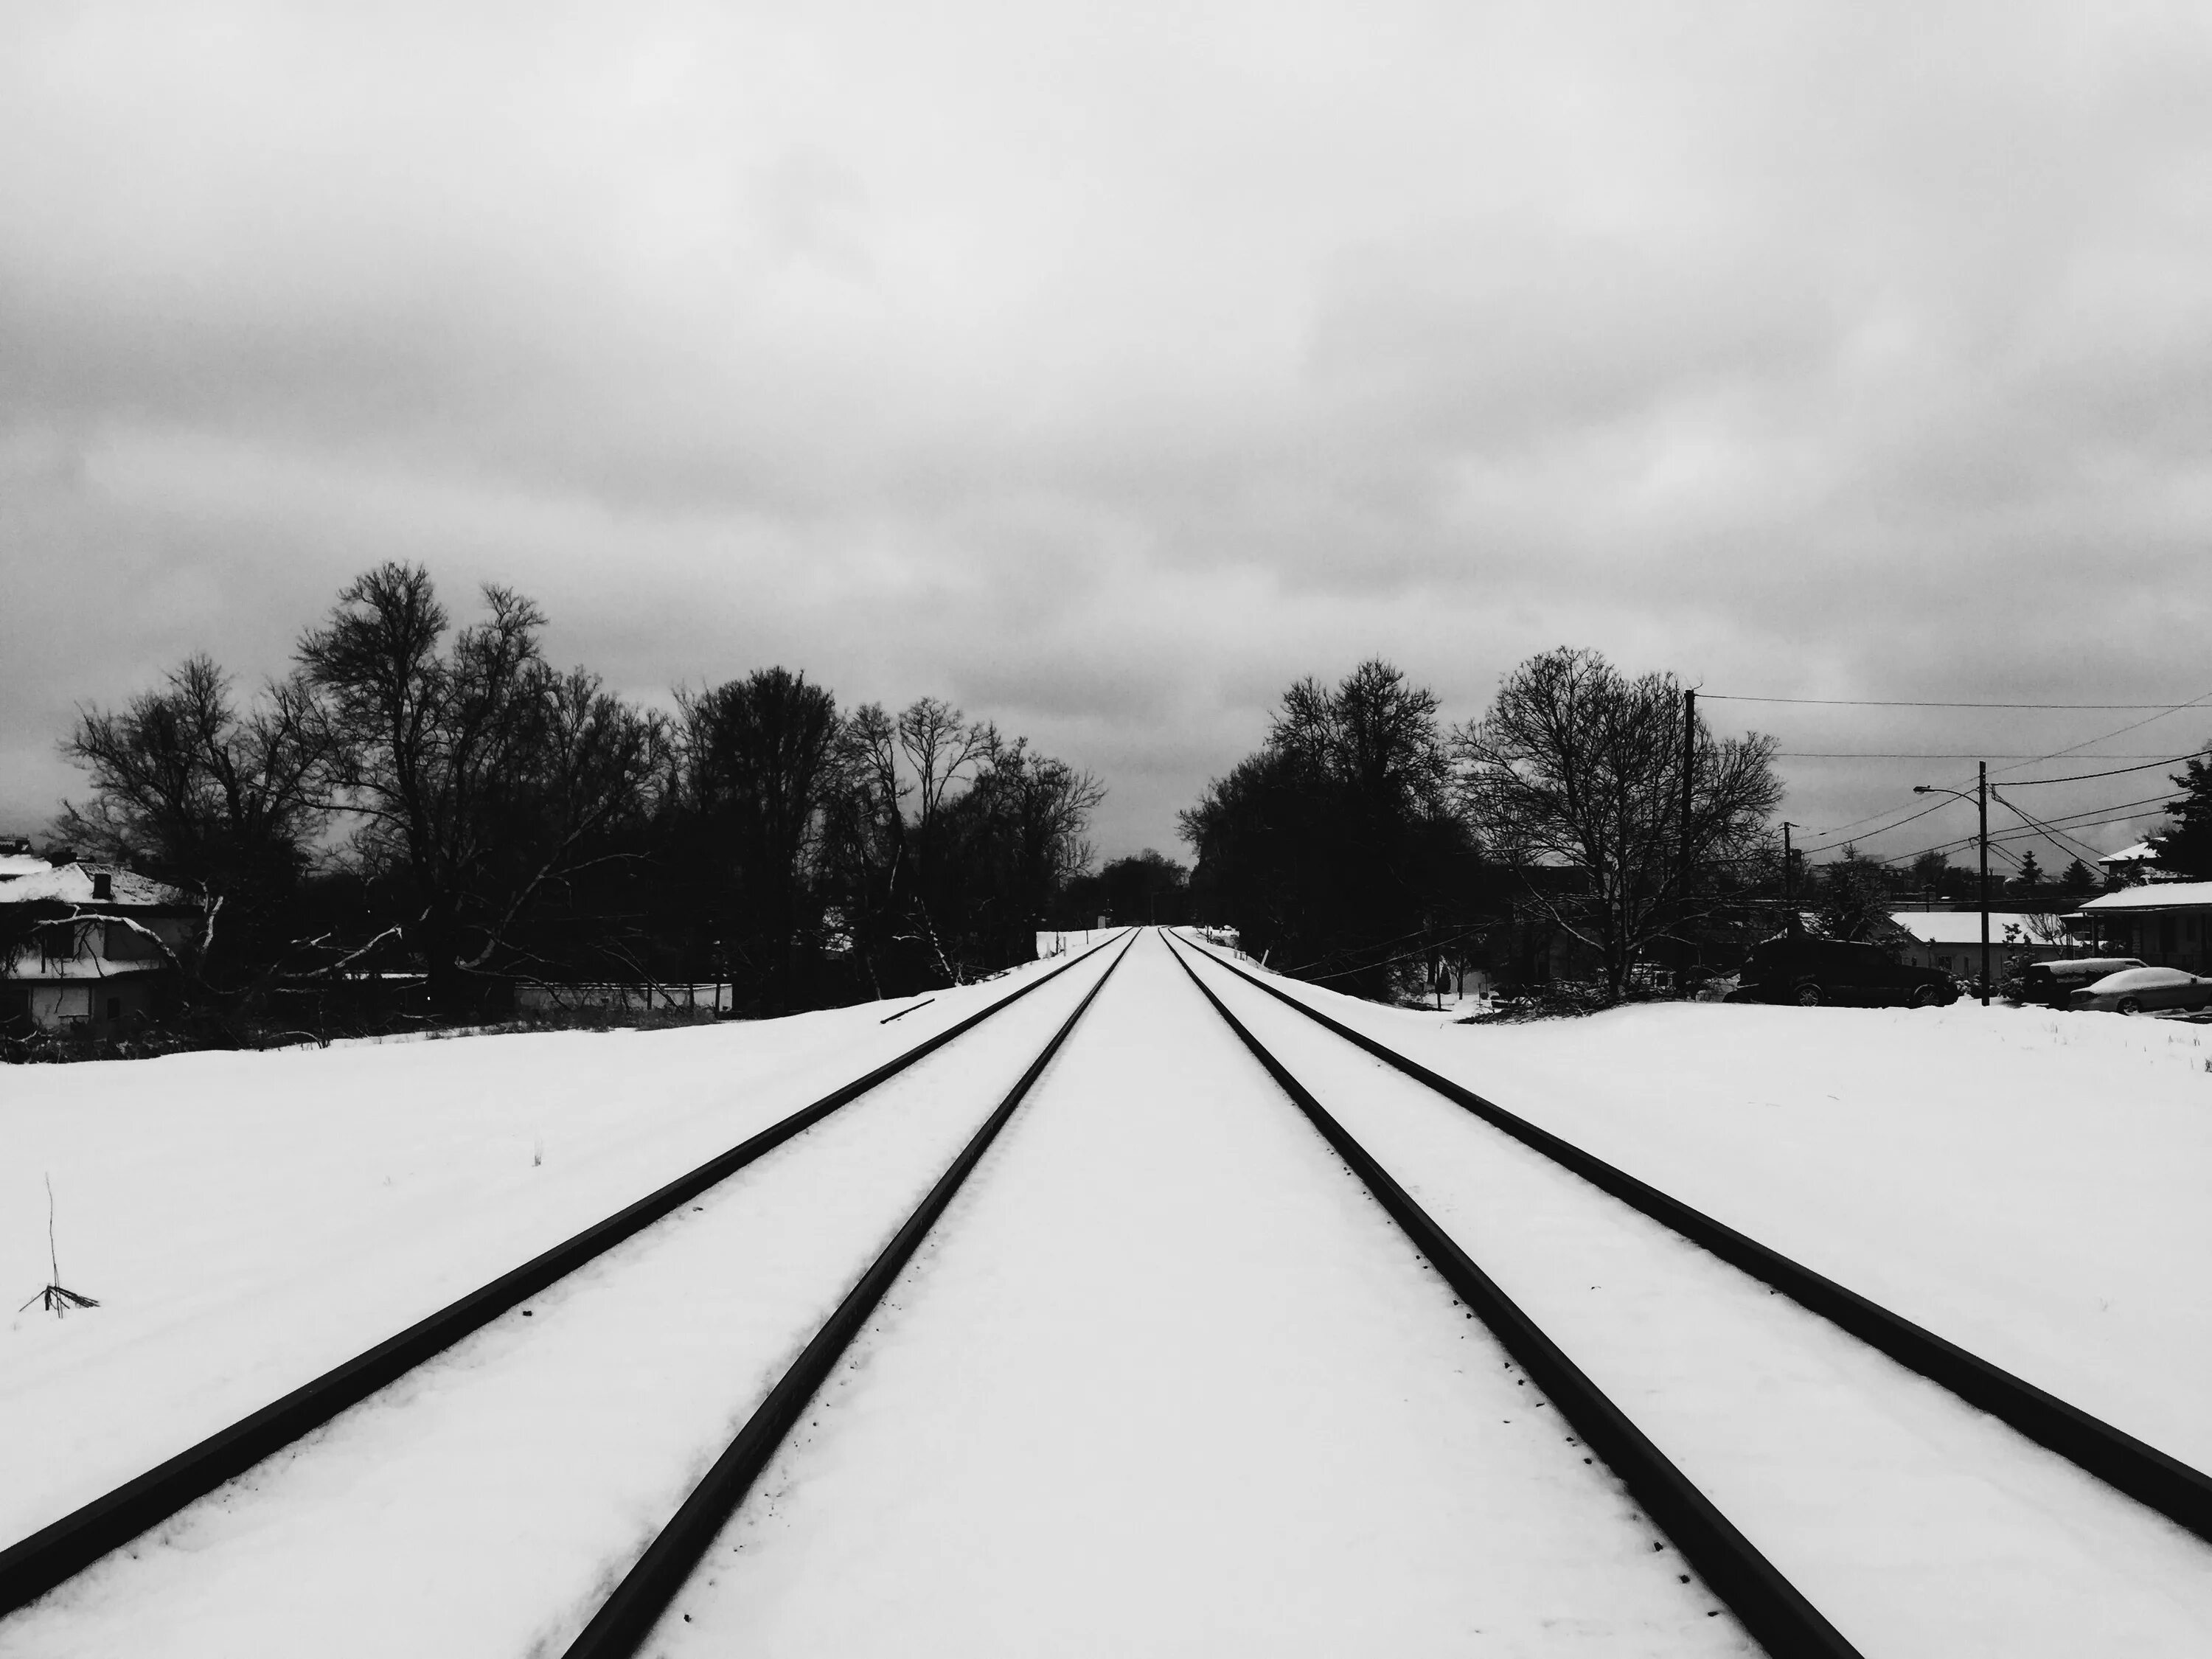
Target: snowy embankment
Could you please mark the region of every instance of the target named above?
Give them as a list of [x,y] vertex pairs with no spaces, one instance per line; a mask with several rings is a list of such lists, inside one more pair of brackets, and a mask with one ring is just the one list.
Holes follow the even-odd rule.
[[1583,1018],[1469,1028],[1278,979],[1273,982],[1515,1112],[2194,1466],[2212,1470],[2212,1415],[2203,1411],[2203,1377],[2212,1374],[2212,1306],[2203,1283],[2212,1254],[2212,1210],[2203,1196],[2212,1148],[2212,1026],[1966,1002],[1929,1010],[1772,1007],[1715,1004],[1645,1004]]
[[[1446,1230],[1863,1651],[1906,1659],[2065,1659],[2087,1652],[2193,1659],[2212,1644],[2212,1548],[1884,1356],[1240,981],[1207,969],[1217,991]],[[1479,1050],[1491,1033],[1467,1033]]]
[[1079,954],[1086,949],[1117,936],[1127,930],[1119,927],[1099,929],[1052,930],[1036,933],[1036,945],[1038,956],[1042,960],[1072,954]]
[[[11,1542],[410,1323],[1002,995],[1019,981],[1012,976],[936,994],[769,1021],[650,1032],[556,1033],[250,1054],[196,1054],[137,1062],[0,1069],[0,1543]],[[48,1281],[46,1177],[52,1181],[60,1283],[102,1304],[64,1319],[18,1306]]]
[[465,1656],[559,1652],[877,1250],[1103,968],[1088,962],[708,1191],[700,1198],[123,1550],[0,1626],[0,1653],[209,1659],[309,1650],[332,1659],[393,1653]]

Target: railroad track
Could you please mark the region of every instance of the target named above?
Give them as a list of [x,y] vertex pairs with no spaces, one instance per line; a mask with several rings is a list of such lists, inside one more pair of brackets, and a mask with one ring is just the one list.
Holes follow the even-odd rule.
[[[1462,1245],[1449,1222],[1431,1216],[1266,1040],[1231,1008],[1200,964],[1239,996],[1259,991],[1626,1206],[2015,1428],[2200,1536],[2206,1536],[2205,1477],[1522,1121],[1215,955],[1163,933],[1163,945],[1234,1037],[1298,1109],[1536,1389],[1535,1410],[1556,1405],[1583,1463],[1600,1458],[1712,1592],[1771,1654],[1843,1659],[1861,1650],[1567,1352]],[[15,1607],[213,1487],[270,1450],[292,1442],[477,1329],[1028,994],[1118,942],[1110,940],[1017,991],[357,1360],[0,1555],[0,1608]],[[1133,932],[907,1218],[843,1297],[565,1649],[566,1659],[612,1659],[638,1652],[657,1629],[675,1629],[675,1598],[706,1582],[700,1565],[825,1386],[902,1272],[1138,941]],[[1217,1064],[1234,1073],[1243,1064],[1226,1044]],[[1140,1027],[1123,1041],[1142,1048],[1152,1034]]]
[[839,1305],[567,1651],[564,1659],[625,1659],[644,1642],[783,1441],[927,1235],[1091,1006],[1135,940],[1133,932],[1106,969]]
[[[483,1286],[0,1552],[0,1617],[19,1610],[248,1471],[313,1435],[334,1419],[424,1366],[502,1316],[577,1274],[629,1239],[679,1212],[741,1170],[1115,944],[1126,953],[1134,932],[1104,942],[1024,982],[1016,989]],[[1120,961],[1118,955],[939,1186],[923,1206],[933,1219]],[[911,1249],[928,1224],[918,1213],[884,1254]],[[861,1285],[874,1283],[884,1267],[880,1258]]]
[[1187,938],[1177,938],[1178,962],[1210,1005],[1437,1271],[1565,1413],[1748,1628],[1774,1654],[1841,1656],[1858,1651],[1425,1210],[1208,983],[1189,958],[1201,959],[1444,1099],[1595,1188],[1928,1380],[2199,1538],[2212,1540],[2212,1478],[1753,1239],[1445,1078]]

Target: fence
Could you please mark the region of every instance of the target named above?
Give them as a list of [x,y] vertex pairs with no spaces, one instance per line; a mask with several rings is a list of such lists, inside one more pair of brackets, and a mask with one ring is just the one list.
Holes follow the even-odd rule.
[[519,1012],[569,1011],[588,1009],[628,1012],[661,1009],[722,1012],[734,1006],[729,981],[669,984],[608,981],[567,984],[519,981],[514,987],[514,1006]]

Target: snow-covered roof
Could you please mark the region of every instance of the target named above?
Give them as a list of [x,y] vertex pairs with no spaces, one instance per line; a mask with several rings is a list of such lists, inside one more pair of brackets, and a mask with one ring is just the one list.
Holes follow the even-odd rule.
[[[27,902],[45,900],[75,904],[106,903],[144,906],[182,906],[191,902],[183,890],[131,871],[107,865],[74,863],[56,867],[39,860],[40,869],[0,883],[0,903]],[[94,900],[94,877],[105,874],[110,878],[111,895],[106,900]]]
[[2087,901],[2081,907],[2084,913],[2212,907],[2212,882],[2172,882],[2125,889]]
[[162,960],[138,958],[121,960],[108,957],[96,951],[88,951],[66,958],[44,959],[35,949],[18,957],[11,968],[0,969],[0,980],[19,983],[110,980],[162,973],[167,965]]
[[2146,839],[2106,855],[2095,860],[2100,866],[2108,866],[2120,864],[2156,862],[2160,855]]
[[[1943,912],[1905,911],[1891,913],[1892,922],[1923,943],[1945,945],[1979,945],[1981,938],[1981,915],[1978,910]],[[2052,915],[1991,912],[1989,936],[1993,945],[2006,941],[2008,927],[2018,930],[2015,936],[2036,943],[2056,943],[2065,937],[2059,919]]]

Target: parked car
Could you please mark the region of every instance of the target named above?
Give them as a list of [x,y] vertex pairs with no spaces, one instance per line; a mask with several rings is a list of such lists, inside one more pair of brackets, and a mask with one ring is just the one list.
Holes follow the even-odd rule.
[[2110,975],[2070,994],[2067,1006],[2071,1009],[2113,1012],[2129,1015],[2160,1009],[2185,1008],[2199,1011],[2212,1006],[2212,980],[2172,968],[2139,966]]
[[2139,957],[2059,959],[2027,964],[2021,975],[2019,1000],[2065,1007],[2070,993],[2121,970],[2147,966]]
[[1900,963],[1876,945],[1801,937],[1771,939],[1752,948],[1736,987],[1726,1000],[1796,1004],[1808,1007],[1826,1003],[1904,1005],[1915,1007],[1950,1004],[1960,996],[1959,985],[1946,973]]

